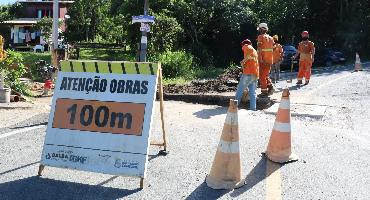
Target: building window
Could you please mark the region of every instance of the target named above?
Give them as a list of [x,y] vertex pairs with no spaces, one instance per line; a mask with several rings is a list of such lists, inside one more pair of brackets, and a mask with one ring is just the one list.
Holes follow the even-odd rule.
[[38,9],[37,12],[37,18],[50,17],[52,17],[52,10],[48,9]]
[[43,16],[42,15],[42,11],[43,10],[39,9],[37,11],[37,18],[42,18]]

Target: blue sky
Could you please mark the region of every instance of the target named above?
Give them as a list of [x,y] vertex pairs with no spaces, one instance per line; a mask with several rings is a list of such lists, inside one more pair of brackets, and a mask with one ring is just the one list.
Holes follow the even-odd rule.
[[0,0],[0,5],[5,5],[11,3],[13,3],[17,0]]

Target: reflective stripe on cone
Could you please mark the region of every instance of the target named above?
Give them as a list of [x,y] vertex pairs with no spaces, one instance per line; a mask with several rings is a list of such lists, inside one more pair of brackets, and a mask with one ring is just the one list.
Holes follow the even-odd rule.
[[297,156],[291,152],[291,135],[290,112],[290,105],[289,94],[290,94],[288,89],[284,89],[279,107],[274,125],[266,151],[266,155],[270,160],[274,162],[283,163],[290,162],[298,160]]
[[216,189],[232,189],[240,186],[241,178],[241,164],[240,157],[239,134],[238,124],[237,105],[237,100],[230,100],[230,104],[225,121],[221,136],[210,172],[206,178],[206,182],[207,186]]

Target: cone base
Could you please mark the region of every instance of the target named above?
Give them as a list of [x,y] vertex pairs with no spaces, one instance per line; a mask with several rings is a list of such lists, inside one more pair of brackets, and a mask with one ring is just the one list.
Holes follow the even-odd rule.
[[269,160],[273,162],[282,164],[298,161],[299,157],[294,153],[292,153],[288,156],[284,156],[274,155],[272,153],[266,152],[264,153],[263,153]]
[[207,186],[213,189],[218,190],[224,189],[227,190],[231,190],[233,189],[243,187],[241,186],[245,185],[245,180],[240,181],[232,180],[228,181],[224,180],[216,180],[215,178],[211,177],[208,175],[206,178],[206,182]]

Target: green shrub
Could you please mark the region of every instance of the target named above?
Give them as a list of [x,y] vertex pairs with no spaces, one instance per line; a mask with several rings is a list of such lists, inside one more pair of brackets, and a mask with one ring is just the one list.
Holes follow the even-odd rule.
[[195,64],[194,59],[194,58],[191,54],[184,51],[176,51],[174,52],[168,51],[159,55],[158,59],[162,64],[163,72],[163,76],[166,78],[174,78],[179,77],[188,78],[192,77],[193,73],[193,68]]
[[19,80],[26,71],[26,69],[23,63],[23,57],[20,53],[13,51],[7,51],[7,58],[1,62],[0,63],[0,70],[4,77],[5,83],[5,85],[16,91],[17,91],[23,94],[28,94],[27,87],[22,83]]

